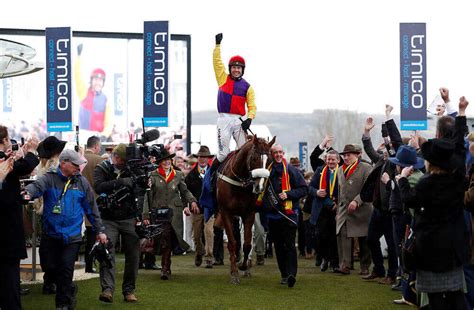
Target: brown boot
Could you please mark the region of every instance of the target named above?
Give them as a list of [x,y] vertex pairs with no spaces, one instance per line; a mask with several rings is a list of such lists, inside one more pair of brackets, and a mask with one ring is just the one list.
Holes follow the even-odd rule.
[[129,294],[124,295],[124,300],[125,302],[134,303],[138,301],[137,297],[132,293],[127,293]]
[[99,296],[99,300],[104,302],[111,303],[113,302],[113,297],[112,293],[108,290],[104,290]]
[[171,275],[171,272],[166,270],[162,270],[161,273],[161,280],[169,280]]
[[167,247],[168,248],[162,248],[161,251],[162,258],[161,265],[162,263],[161,279],[164,280],[169,280],[171,273],[170,269],[171,265],[171,248]]

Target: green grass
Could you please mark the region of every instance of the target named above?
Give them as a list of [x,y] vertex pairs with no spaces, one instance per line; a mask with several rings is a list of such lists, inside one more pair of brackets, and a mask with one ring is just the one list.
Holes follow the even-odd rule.
[[[240,285],[230,285],[229,264],[227,260],[224,266],[216,266],[212,269],[198,268],[194,266],[194,257],[190,253],[186,256],[172,257],[172,277],[170,281],[159,280],[160,272],[140,270],[137,282],[136,295],[140,301],[134,305],[123,302],[120,289],[123,273],[117,275],[117,288],[113,304],[106,304],[99,301],[100,286],[98,278],[77,282],[79,288],[77,309],[268,309],[396,309],[401,307],[392,304],[392,300],[400,298],[400,294],[390,290],[389,286],[362,280],[355,269],[349,277],[327,272],[323,273],[314,264],[314,260],[306,260],[300,257],[296,286],[291,289],[279,284],[280,277],[275,258],[266,260],[264,266],[255,266],[251,268],[252,277],[242,277]],[[23,309],[54,309],[54,296],[41,295],[41,285],[31,286],[31,293],[22,297]],[[118,271],[123,271],[123,261],[118,266]]]

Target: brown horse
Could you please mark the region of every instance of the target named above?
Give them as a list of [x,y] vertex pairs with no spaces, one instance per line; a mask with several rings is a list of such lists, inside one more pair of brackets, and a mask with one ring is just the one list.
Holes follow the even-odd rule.
[[[236,284],[240,283],[239,273],[237,269],[236,258],[236,241],[233,232],[232,224],[234,216],[240,216],[244,225],[244,241],[243,245],[244,259],[239,269],[246,272],[245,275],[250,275],[249,270],[248,257],[251,250],[252,227],[255,219],[255,211],[257,195],[263,191],[264,178],[268,177],[269,173],[265,167],[268,154],[269,155],[271,146],[275,143],[275,137],[269,142],[264,139],[254,136],[239,149],[229,156],[228,160],[223,163],[222,171],[218,175],[216,187],[216,198],[219,211],[216,220],[216,225],[225,229],[228,239],[228,249],[230,258],[231,270],[231,283]],[[249,189],[253,186],[253,190]]]

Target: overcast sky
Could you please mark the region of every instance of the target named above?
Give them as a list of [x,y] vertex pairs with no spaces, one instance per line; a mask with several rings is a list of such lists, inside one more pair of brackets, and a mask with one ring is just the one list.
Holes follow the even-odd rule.
[[225,63],[233,54],[241,54],[246,60],[245,77],[255,89],[258,111],[307,112],[320,108],[350,109],[372,113],[383,113],[385,103],[394,104],[399,114],[399,22],[427,22],[427,77],[429,103],[434,98],[440,85],[449,87],[456,102],[460,95],[465,95],[474,103],[474,29],[473,20],[474,4],[470,1],[356,1],[350,0],[328,1],[205,1],[188,0],[148,1],[39,1],[28,0],[3,6],[0,27],[35,29],[69,26],[78,31],[143,32],[143,21],[170,20],[170,33],[191,35],[192,47],[192,110],[215,110],[217,88],[212,67],[212,54],[215,33],[223,32],[222,56]]

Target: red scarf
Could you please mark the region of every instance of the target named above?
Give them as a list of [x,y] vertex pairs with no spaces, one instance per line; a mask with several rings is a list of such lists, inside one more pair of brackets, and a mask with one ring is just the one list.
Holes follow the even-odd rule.
[[[328,184],[330,170],[327,165],[322,169],[320,179],[320,185],[319,189],[325,190],[328,188]],[[335,187],[337,176],[337,174],[339,166],[337,164],[333,174],[333,179],[331,183],[330,181],[329,188],[329,198],[333,199],[333,195]]]
[[176,173],[173,167],[170,168],[170,172],[167,176],[165,170],[160,166],[158,169],[158,173],[165,179],[166,183],[168,183],[172,181]]
[[352,175],[354,171],[357,167],[359,162],[359,160],[355,160],[357,161],[352,164],[347,166],[346,164],[343,164],[342,168],[344,173],[345,178],[347,179]]
[[[281,185],[282,193],[287,192],[291,190],[290,179],[289,174],[287,169],[288,167],[287,162],[285,158],[282,159],[283,171],[282,169]],[[284,212],[287,216],[295,213],[292,209],[292,203],[291,199],[286,199],[288,200],[283,201],[284,208]],[[256,203],[258,207],[262,204],[263,198],[265,192],[262,192],[258,197]],[[271,173],[273,162],[269,165],[268,169]]]

